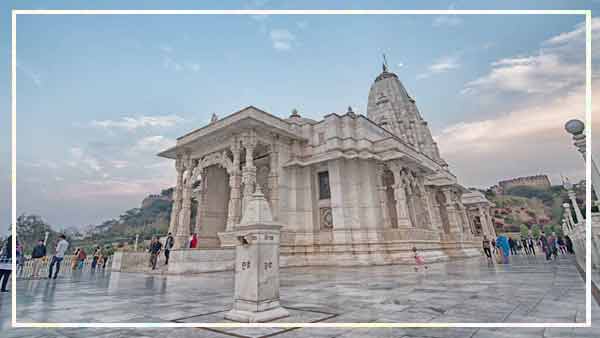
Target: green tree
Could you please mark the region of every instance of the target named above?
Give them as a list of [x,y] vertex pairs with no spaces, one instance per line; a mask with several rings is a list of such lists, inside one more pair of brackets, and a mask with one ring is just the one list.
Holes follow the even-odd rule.
[[532,235],[536,240],[540,238],[541,234],[541,231],[539,225],[535,224],[534,224],[531,229],[532,231]]
[[524,239],[528,237],[529,233],[529,228],[524,224],[523,223],[520,227],[520,233],[521,239]]
[[553,233],[558,233],[557,231],[557,227],[553,224],[546,224],[544,227],[544,232],[546,235],[547,236]]

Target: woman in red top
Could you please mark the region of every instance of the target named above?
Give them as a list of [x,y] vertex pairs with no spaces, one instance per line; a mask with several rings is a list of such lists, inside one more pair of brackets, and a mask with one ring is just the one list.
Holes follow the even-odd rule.
[[198,241],[196,233],[194,233],[193,232],[192,237],[190,241],[190,246],[188,247],[192,248],[196,248],[198,243]]

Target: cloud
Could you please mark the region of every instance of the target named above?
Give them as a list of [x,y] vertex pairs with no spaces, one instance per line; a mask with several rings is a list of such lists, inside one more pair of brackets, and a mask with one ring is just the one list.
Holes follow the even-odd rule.
[[274,29],[276,30],[271,30],[270,35],[273,47],[277,50],[284,51],[290,50],[292,47],[292,43],[295,39],[295,37],[289,30],[283,29]]
[[177,115],[172,114],[170,115],[144,116],[144,115],[137,117],[124,117],[118,120],[94,120],[89,124],[94,127],[109,128],[118,128],[130,131],[142,128],[155,127],[171,127],[179,123],[184,121],[184,119]]
[[163,65],[164,69],[173,70],[177,72],[185,70],[196,72],[200,71],[200,65],[197,63],[185,61],[180,61],[177,57],[174,52],[174,48],[167,44],[163,44],[157,47],[161,52]]
[[173,139],[168,138],[161,135],[151,136],[140,139],[134,146],[133,148],[135,151],[146,152],[158,152],[169,148],[175,145],[176,141]]
[[456,69],[460,67],[459,59],[458,56],[447,56],[436,60],[433,64],[429,66],[427,72],[422,73],[417,75],[417,79],[422,79],[427,78],[431,76],[447,72],[451,70]]
[[[459,16],[450,14],[452,15],[444,15],[436,16],[433,21],[432,24],[433,27],[452,27],[460,25],[464,22],[463,21]],[[455,8],[455,4],[451,4],[448,8],[450,10],[454,10]]]
[[104,169],[100,164],[98,159],[87,152],[80,147],[72,147],[69,151],[71,156],[71,160],[67,164],[72,167],[76,167],[81,169],[85,172],[90,172],[90,168],[94,172],[100,172]]
[[[68,185],[64,191],[69,195],[77,198],[90,199],[116,197],[133,196],[139,199],[147,194],[159,192],[166,187],[170,187],[173,183],[172,178],[166,177],[144,178],[139,179],[135,178],[109,178],[84,180],[76,184]],[[126,210],[123,207],[121,211]]]
[[492,69],[489,74],[467,83],[461,92],[463,94],[477,93],[483,91],[497,91],[531,93],[547,93],[570,87],[575,84],[580,83],[583,78],[582,73],[584,69],[581,64],[567,64],[562,61],[560,55],[545,53],[541,53],[537,55],[502,59],[491,64]]
[[[505,58],[491,63],[491,70],[486,74],[465,84],[461,94],[498,94],[496,92],[546,95],[559,92],[583,84],[585,71],[585,25],[581,23],[576,25],[572,31],[565,32],[552,37],[543,42],[538,51],[529,55],[521,55],[510,58]],[[592,57],[596,59],[600,52],[598,32],[600,31],[600,17],[592,19]]]
[[434,27],[450,27],[457,26],[463,23],[463,20],[459,17],[455,15],[442,15],[434,18],[432,25]]
[[40,75],[27,66],[24,65],[21,61],[17,60],[16,63],[16,67],[17,69],[22,71],[23,74],[33,82],[36,87],[40,87],[42,83]]
[[119,160],[113,160],[109,162],[111,164],[113,168],[118,169],[120,169],[128,167],[131,164],[127,161]]
[[[579,24],[573,30],[557,35],[541,43],[539,49],[531,53],[498,60],[492,63],[489,73],[466,84],[463,94],[485,94],[499,102],[498,108],[489,105],[489,109],[505,108],[503,112],[491,118],[472,121],[465,121],[448,126],[435,136],[442,154],[467,185],[488,186],[495,183],[489,177],[504,178],[542,173],[548,174],[554,182],[559,182],[559,174],[566,174],[580,180],[584,175],[584,164],[579,154],[573,146],[571,138],[564,130],[564,123],[571,118],[582,118],[585,107],[585,95],[583,59],[584,38]],[[600,92],[592,91],[592,102],[600,101]],[[505,99],[507,93],[520,93],[525,95],[514,97],[509,101]],[[471,95],[472,100],[483,100],[482,95]],[[593,108],[592,115],[600,115],[600,110]],[[595,122],[592,128],[600,128],[600,123]],[[600,25],[595,23],[595,31],[600,30]]]

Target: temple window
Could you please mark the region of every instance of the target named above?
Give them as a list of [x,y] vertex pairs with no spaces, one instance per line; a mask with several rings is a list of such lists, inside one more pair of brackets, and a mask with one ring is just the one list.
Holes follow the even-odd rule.
[[330,199],[330,193],[329,176],[327,171],[323,172],[319,172],[318,174],[319,190],[319,199],[322,200],[326,199]]

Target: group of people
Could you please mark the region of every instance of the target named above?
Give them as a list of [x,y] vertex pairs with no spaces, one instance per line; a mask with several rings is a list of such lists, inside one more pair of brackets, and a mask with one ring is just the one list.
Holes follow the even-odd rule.
[[170,253],[174,245],[174,239],[171,233],[169,232],[165,240],[164,248],[157,235],[153,237],[148,247],[148,251],[150,254],[149,266],[152,270],[156,269],[158,258],[161,252],[164,252],[165,260],[165,265],[168,265],[169,261]]
[[536,246],[540,247],[544,253],[547,260],[558,259],[558,255],[574,254],[573,245],[572,241],[568,235],[563,237],[553,232],[547,236],[543,231],[537,240],[531,234],[526,238],[521,238],[521,240],[514,240],[511,236],[499,235],[494,239],[490,239],[486,236],[484,236],[482,245],[484,253],[487,257],[489,262],[493,263],[493,256],[497,256],[497,263],[509,264],[509,256],[514,255],[536,255]]
[[[94,249],[91,265],[91,271],[95,271],[96,269],[100,269],[104,270],[109,259],[109,258],[113,253],[112,247],[108,245],[103,248],[98,244]],[[71,269],[74,271],[83,269],[87,258],[87,254],[84,248],[79,248],[79,247],[75,249],[73,254],[71,258]]]
[[[152,237],[151,241],[147,249],[150,254],[149,263],[149,267],[153,270],[155,270],[157,265],[158,259],[161,253],[164,253],[165,261],[164,265],[168,265],[169,262],[170,252],[173,248],[175,243],[174,237],[173,237],[171,232],[169,232],[166,237],[164,241],[164,245],[160,241],[158,236]],[[188,248],[192,249],[197,248],[198,244],[198,237],[196,233],[193,233],[190,238],[188,242]]]

